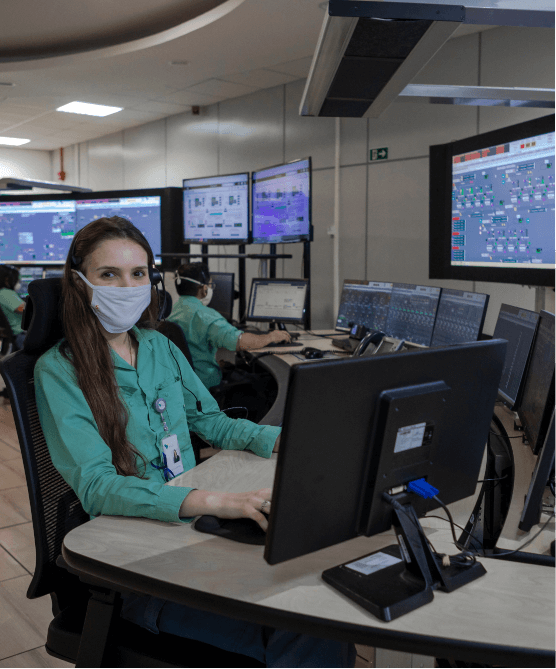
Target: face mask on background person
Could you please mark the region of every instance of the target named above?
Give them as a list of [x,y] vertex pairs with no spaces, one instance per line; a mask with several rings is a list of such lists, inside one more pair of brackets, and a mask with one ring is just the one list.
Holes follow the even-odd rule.
[[14,287],[13,291],[17,292],[19,291],[21,287],[21,283],[18,281]]
[[201,302],[204,306],[208,306],[210,303],[213,296],[214,291],[212,287],[207,284],[203,284],[203,283],[194,279],[187,277],[180,276],[179,278],[183,281],[187,281],[192,282],[199,285],[207,285],[207,294],[204,298],[199,298]]
[[134,287],[97,286],[90,283],[80,271],[74,270],[93,291],[91,307],[106,331],[114,334],[128,331],[135,325],[151,301],[151,283]]

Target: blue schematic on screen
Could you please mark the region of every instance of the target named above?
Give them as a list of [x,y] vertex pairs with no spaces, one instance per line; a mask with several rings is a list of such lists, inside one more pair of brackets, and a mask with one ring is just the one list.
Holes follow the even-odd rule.
[[117,197],[76,201],[76,230],[80,229],[89,223],[99,218],[117,216],[128,219],[138,228],[148,241],[155,257],[161,253],[161,196],[136,196],[134,197]]
[[527,267],[538,266],[554,268],[555,156],[554,132],[551,132],[454,156],[452,160],[452,213],[451,266],[504,267]]
[[4,262],[8,261],[23,262],[44,262],[59,263],[64,262],[76,229],[75,201],[51,201],[0,202],[0,259]]
[[311,193],[310,194],[311,174],[310,158],[268,168],[252,173],[253,243],[275,243],[294,242],[309,239],[310,235]]

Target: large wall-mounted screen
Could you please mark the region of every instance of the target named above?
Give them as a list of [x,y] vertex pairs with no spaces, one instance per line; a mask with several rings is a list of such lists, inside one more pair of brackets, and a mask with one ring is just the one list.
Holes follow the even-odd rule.
[[430,147],[430,240],[429,277],[491,281],[537,285],[554,285],[555,253],[554,223],[555,205],[555,147],[554,116],[549,116],[444,145]]
[[252,234],[254,243],[285,243],[311,240],[311,158],[301,160],[263,169],[252,173]]
[[183,180],[183,213],[184,239],[185,243],[215,244],[243,244],[249,242],[249,173],[236,174]]

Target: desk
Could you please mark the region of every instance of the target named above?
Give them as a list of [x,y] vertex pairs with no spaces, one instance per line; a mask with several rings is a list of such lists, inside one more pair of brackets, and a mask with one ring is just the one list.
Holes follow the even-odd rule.
[[[263,560],[263,547],[240,544],[215,536],[198,533],[190,525],[141,519],[104,516],[73,530],[64,539],[63,554],[69,566],[83,574],[100,578],[114,586],[154,595],[209,611],[290,630],[404,652],[508,666],[554,666],[554,569],[485,559],[487,575],[450,594],[436,591],[433,603],[389,623],[380,621],[324,583],[320,577],[322,570],[392,543],[394,537],[388,533],[369,538],[361,537],[272,567]],[[234,492],[272,486],[276,456],[267,461],[246,452],[223,451],[171,483]],[[440,550],[452,551],[435,537],[434,544]]]

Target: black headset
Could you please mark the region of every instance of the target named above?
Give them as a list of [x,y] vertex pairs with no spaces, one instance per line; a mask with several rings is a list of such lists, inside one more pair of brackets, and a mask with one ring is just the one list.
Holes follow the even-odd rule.
[[[148,273],[150,282],[156,291],[159,308],[157,320],[161,321],[165,310],[166,302],[166,294],[163,274],[156,267],[148,266]],[[78,266],[82,263],[83,258],[74,254],[75,240],[74,236],[68,254],[71,263],[70,267],[77,270]],[[137,231],[148,246],[150,249],[150,245],[148,241],[140,231]],[[157,284],[162,283],[163,298],[161,302],[161,294]]]

